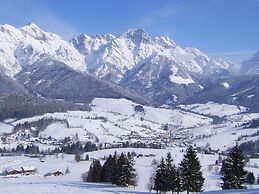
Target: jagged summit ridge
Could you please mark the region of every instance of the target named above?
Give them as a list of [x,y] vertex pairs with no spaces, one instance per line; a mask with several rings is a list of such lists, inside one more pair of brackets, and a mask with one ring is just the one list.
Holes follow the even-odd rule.
[[64,40],[59,36],[53,33],[42,31],[35,23],[31,23],[26,26],[20,28],[16,28],[10,25],[5,24],[0,26],[0,65],[0,70],[4,72],[9,76],[13,76],[19,72],[22,68],[32,64],[43,57],[48,57],[65,63],[72,68],[79,71],[86,71],[86,66],[84,60],[84,58],[71,44]]
[[212,74],[216,72],[220,69],[228,69],[231,64],[222,60],[214,59],[209,58],[206,54],[195,48],[184,48],[178,45],[168,36],[150,37],[144,29],[130,29],[118,36],[108,35],[95,35],[90,37],[86,35],[81,35],[72,39],[71,43],[78,49],[81,54],[85,55],[85,60],[91,74],[106,80],[113,81],[118,83],[122,80],[126,72],[127,72],[138,66],[139,63],[143,64],[143,61],[153,57],[151,56],[161,56],[166,57],[170,60],[175,62],[183,67],[192,73],[205,74]]

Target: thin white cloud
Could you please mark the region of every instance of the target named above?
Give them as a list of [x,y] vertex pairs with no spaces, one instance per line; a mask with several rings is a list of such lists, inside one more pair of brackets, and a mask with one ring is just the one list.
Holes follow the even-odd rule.
[[[65,39],[69,39],[79,34],[75,27],[59,16],[55,12],[55,11],[48,7],[39,3],[39,1],[29,0],[24,1],[18,0],[13,0],[5,2],[1,2],[0,11],[0,23],[8,23],[15,26],[19,27],[28,24],[26,23],[34,22],[46,31],[50,31],[56,33]],[[10,21],[14,21],[11,24]]]
[[165,5],[156,9],[151,12],[146,14],[140,21],[141,24],[147,26],[152,25],[150,26],[155,25],[159,23],[164,20],[170,19],[173,17],[175,17],[183,12],[185,9],[186,8],[179,4],[171,4],[169,5]]
[[172,3],[170,4],[164,5],[146,14],[141,18],[138,20],[137,25],[143,27],[147,29],[153,29],[153,31],[157,31],[154,29],[157,29],[161,34],[161,32],[165,35],[171,36],[176,33],[176,29],[172,22],[168,27],[168,20],[176,19],[179,17],[188,9],[187,6],[183,6],[182,4],[176,3]]
[[248,59],[255,53],[256,53],[256,50],[246,50],[242,51],[237,51],[223,52],[215,53],[211,53],[210,56],[215,57],[219,57],[223,59],[228,60],[235,62],[241,62]]

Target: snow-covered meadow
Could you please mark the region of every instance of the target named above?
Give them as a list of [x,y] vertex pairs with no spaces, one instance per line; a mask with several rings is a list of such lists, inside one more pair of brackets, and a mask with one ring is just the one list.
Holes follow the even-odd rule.
[[[114,149],[102,150],[88,153],[91,158],[101,159],[105,156],[113,154],[115,150],[118,154],[122,152],[130,152],[134,151],[138,154],[143,154],[143,157],[135,158],[135,166],[138,177],[138,185],[135,189],[134,187],[124,188],[116,187],[109,184],[102,184],[86,183],[82,182],[81,177],[82,173],[88,171],[91,161],[84,161],[76,162],[74,159],[74,155],[65,155],[63,159],[60,154],[58,158],[55,156],[47,156],[42,163],[38,158],[29,158],[24,156],[8,157],[0,157],[0,165],[1,169],[9,167],[34,166],[37,168],[39,174],[27,176],[18,176],[8,177],[0,176],[0,189],[1,193],[13,193],[21,194],[30,192],[31,193],[43,194],[54,193],[63,193],[67,194],[76,193],[95,193],[99,194],[110,193],[149,193],[147,188],[153,168],[152,163],[154,159],[158,160],[169,152],[171,152],[174,159],[174,163],[178,165],[182,158],[183,154],[182,149],[178,148],[164,149],[140,149],[127,148],[123,149]],[[202,165],[202,169],[205,179],[204,190],[207,191],[220,190],[220,176],[219,174],[220,166],[215,165],[215,161],[218,159],[218,155],[212,155],[200,154],[198,155]],[[44,177],[44,174],[57,170],[65,171],[68,166],[70,173],[66,175],[56,177],[52,176]],[[254,167],[250,167],[246,169],[254,172],[256,177],[259,173],[259,168]],[[252,159],[251,163],[259,163],[259,160]],[[154,154],[154,157],[144,157],[149,154]],[[101,160],[102,164],[105,161]],[[252,187],[257,187],[257,185]]]

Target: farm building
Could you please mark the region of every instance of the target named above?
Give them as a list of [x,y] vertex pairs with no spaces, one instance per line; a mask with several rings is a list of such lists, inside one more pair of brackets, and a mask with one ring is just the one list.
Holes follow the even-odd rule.
[[22,174],[29,175],[36,174],[37,172],[37,171],[36,167],[32,166],[24,166],[26,167],[21,167],[22,173]]
[[9,167],[4,170],[4,171],[6,175],[29,175],[36,174],[37,172],[37,168],[33,166],[27,166],[19,168],[15,168]]
[[21,169],[8,167],[8,169],[7,167],[4,171],[6,175],[17,175],[22,173]]

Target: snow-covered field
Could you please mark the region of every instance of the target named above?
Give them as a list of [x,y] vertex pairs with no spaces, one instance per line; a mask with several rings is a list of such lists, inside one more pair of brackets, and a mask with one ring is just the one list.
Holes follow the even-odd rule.
[[2,135],[4,133],[8,133],[12,132],[13,127],[11,127],[13,126],[5,123],[0,122],[0,135]]
[[193,112],[202,114],[206,115],[217,116],[221,117],[224,116],[228,116],[233,115],[246,111],[246,108],[241,106],[230,105],[226,104],[222,104],[211,102],[209,102],[205,104],[200,104],[184,105],[180,105],[181,108],[185,110],[189,110]]
[[[135,158],[135,166],[138,176],[138,186],[135,188],[132,187],[128,188],[122,188],[113,186],[109,184],[103,184],[85,183],[81,181],[81,174],[85,172],[89,169],[90,161],[82,161],[78,163],[74,161],[74,155],[65,155],[63,160],[61,157],[49,156],[45,158],[45,162],[40,162],[40,160],[36,158],[29,158],[24,156],[8,157],[0,157],[0,167],[3,169],[10,167],[35,166],[38,170],[38,174],[36,175],[12,177],[7,178],[7,177],[0,176],[0,193],[14,193],[21,194],[30,192],[31,193],[43,194],[54,193],[63,193],[67,194],[76,193],[95,193],[99,194],[108,193],[148,193],[147,186],[153,167],[151,164],[154,159],[158,160],[167,153],[171,152],[174,159],[174,163],[177,165],[181,161],[183,153],[180,148],[162,149],[161,150],[155,149],[140,149],[126,148],[124,149],[116,149],[102,150],[88,153],[91,158],[96,158],[100,159],[104,156],[107,156],[117,150],[117,153],[134,151],[138,154],[155,154],[155,157],[143,157]],[[220,190],[220,176],[218,173],[220,166],[214,165],[217,158],[218,160],[218,155],[211,155],[199,154],[199,158],[201,162],[205,179],[204,190],[207,191]],[[57,177],[49,176],[51,177],[45,177],[42,175],[55,170],[61,170],[65,171],[67,167],[71,170],[69,174]],[[248,170],[253,171],[256,177],[259,173],[259,168],[253,168],[249,167]],[[251,163],[259,163],[259,160],[252,159]]]

